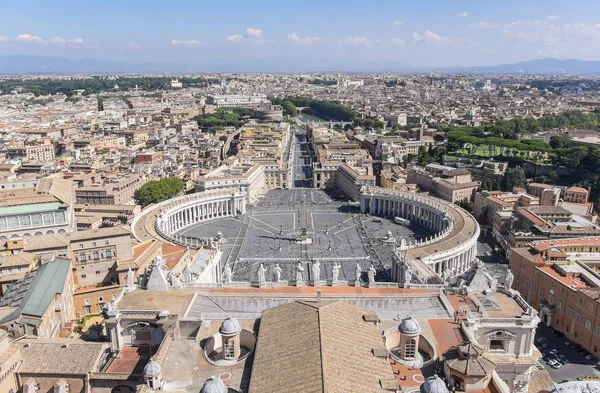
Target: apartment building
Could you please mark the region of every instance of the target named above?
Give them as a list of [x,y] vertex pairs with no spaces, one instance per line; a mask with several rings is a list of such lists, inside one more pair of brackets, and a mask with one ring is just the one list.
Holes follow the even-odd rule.
[[119,283],[118,264],[119,260],[130,260],[133,256],[132,247],[133,243],[129,229],[122,227],[110,227],[64,234],[47,235],[28,238],[24,246],[24,251],[37,254],[42,261],[47,261],[56,256],[73,260],[73,279],[77,287],[83,287],[100,284],[105,285],[113,283]]
[[75,190],[76,199],[78,204],[103,205],[127,205],[134,204],[134,192],[144,184],[144,180],[138,175],[130,175],[113,179],[103,184],[94,184],[90,186],[81,187]]
[[2,314],[0,325],[15,336],[32,335],[40,337],[57,337],[67,329],[67,323],[75,319],[75,309],[73,301],[74,288],[72,267],[70,261],[65,259],[56,259],[30,272],[21,280],[11,285],[0,301],[0,310]]
[[578,343],[598,357],[600,345],[600,274],[600,237],[587,237],[583,238],[540,241],[529,246],[512,249],[509,266],[515,277],[512,287],[519,291],[530,305],[539,311],[542,322],[564,333],[569,340]]
[[425,169],[417,168],[412,168],[408,169],[406,183],[409,184],[416,184],[420,189],[440,198],[454,203],[464,200],[472,200],[475,192],[479,186],[479,182],[472,180],[471,173],[465,169],[458,169],[435,164],[428,164]]

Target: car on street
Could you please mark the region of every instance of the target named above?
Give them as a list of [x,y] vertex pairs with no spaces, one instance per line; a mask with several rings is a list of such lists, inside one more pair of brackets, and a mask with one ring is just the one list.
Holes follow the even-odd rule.
[[567,347],[571,347],[573,345],[568,339],[567,341],[566,339],[565,344]]
[[551,349],[549,352],[550,355],[556,355],[558,354],[558,350],[556,349]]
[[563,337],[564,335],[565,334],[555,329],[553,329],[551,333],[557,337]]
[[588,354],[583,357],[587,360],[592,360],[596,357],[593,355],[588,353]]
[[552,359],[548,361],[548,365],[553,368],[556,369],[557,369],[563,366],[562,365],[558,360]]
[[544,337],[539,337],[535,339],[535,342],[538,344],[540,344],[547,341],[548,340]]
[[485,252],[485,256],[491,256],[492,255],[490,251],[486,251],[488,252]]
[[564,365],[569,363],[569,361],[567,357],[563,354],[561,354],[555,359],[557,360]]

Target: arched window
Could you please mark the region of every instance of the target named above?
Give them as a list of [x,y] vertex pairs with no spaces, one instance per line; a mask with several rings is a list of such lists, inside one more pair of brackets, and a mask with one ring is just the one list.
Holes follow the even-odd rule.
[[104,257],[107,259],[110,259],[112,257],[112,253],[111,250],[107,249],[106,249],[104,253]]
[[92,259],[97,260],[99,259],[99,255],[98,251],[93,251],[92,255]]
[[414,339],[410,339],[406,341],[405,346],[405,354],[404,358],[407,359],[413,359],[415,358],[416,348],[416,343]]
[[83,252],[82,251],[79,255],[79,261],[81,262],[85,262],[86,260],[86,254]]

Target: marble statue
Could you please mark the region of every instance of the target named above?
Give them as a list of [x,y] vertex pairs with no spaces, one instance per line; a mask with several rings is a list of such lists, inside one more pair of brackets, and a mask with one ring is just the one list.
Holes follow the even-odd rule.
[[266,270],[268,270],[264,267],[263,263],[261,263],[258,270],[257,275],[258,273],[258,282],[260,287],[265,286],[266,284]]
[[126,279],[126,287],[130,289],[135,287],[134,276],[134,274],[131,268],[129,268],[127,272]]
[[356,262],[355,270],[356,282],[357,284],[360,283],[360,279],[362,274],[362,269],[358,262],[357,264]]
[[376,269],[375,269],[373,265],[371,265],[367,272],[369,284],[371,284],[375,282]]
[[510,289],[514,280],[514,276],[511,270],[509,268],[508,271],[507,275],[505,279],[505,283],[504,284],[507,289]]
[[410,267],[411,266],[406,266],[404,273],[404,282],[407,283],[411,283],[412,279],[412,271]]
[[184,283],[191,283],[192,281],[192,275],[188,266],[187,265],[183,268],[181,276],[181,281]]
[[116,305],[114,300],[107,302],[107,311],[108,313],[116,311]]
[[225,283],[230,284],[232,280],[232,273],[231,266],[228,264],[227,264],[222,274],[222,282]]
[[303,281],[303,277],[304,267],[302,266],[302,262],[298,262],[296,270],[296,280],[297,282],[301,282]]
[[341,265],[338,263],[334,263],[334,265],[332,269],[332,282],[338,282]]
[[318,282],[320,278],[320,262],[316,260],[315,260],[312,266],[313,276],[313,282]]
[[281,274],[282,274],[282,270],[278,263],[276,264],[273,271],[274,275],[274,281],[276,282],[280,282]]

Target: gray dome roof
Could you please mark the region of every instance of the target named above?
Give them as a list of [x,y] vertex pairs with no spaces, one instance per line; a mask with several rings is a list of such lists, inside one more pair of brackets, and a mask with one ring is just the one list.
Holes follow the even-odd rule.
[[159,376],[161,372],[161,367],[158,363],[153,360],[150,360],[150,361],[144,368],[143,372],[145,376]]
[[219,378],[214,376],[205,381],[199,393],[227,393],[228,389],[224,382]]
[[421,385],[420,389],[421,393],[449,393],[449,391],[442,379],[440,379],[437,375],[433,375],[435,376],[428,377],[425,382]]
[[236,334],[240,332],[241,331],[241,327],[237,319],[230,317],[228,317],[228,318],[224,320],[220,328],[220,333],[223,334]]
[[420,326],[418,322],[413,318],[409,316],[409,317],[403,319],[399,327],[399,329],[401,333],[410,334],[415,334],[420,332]]

